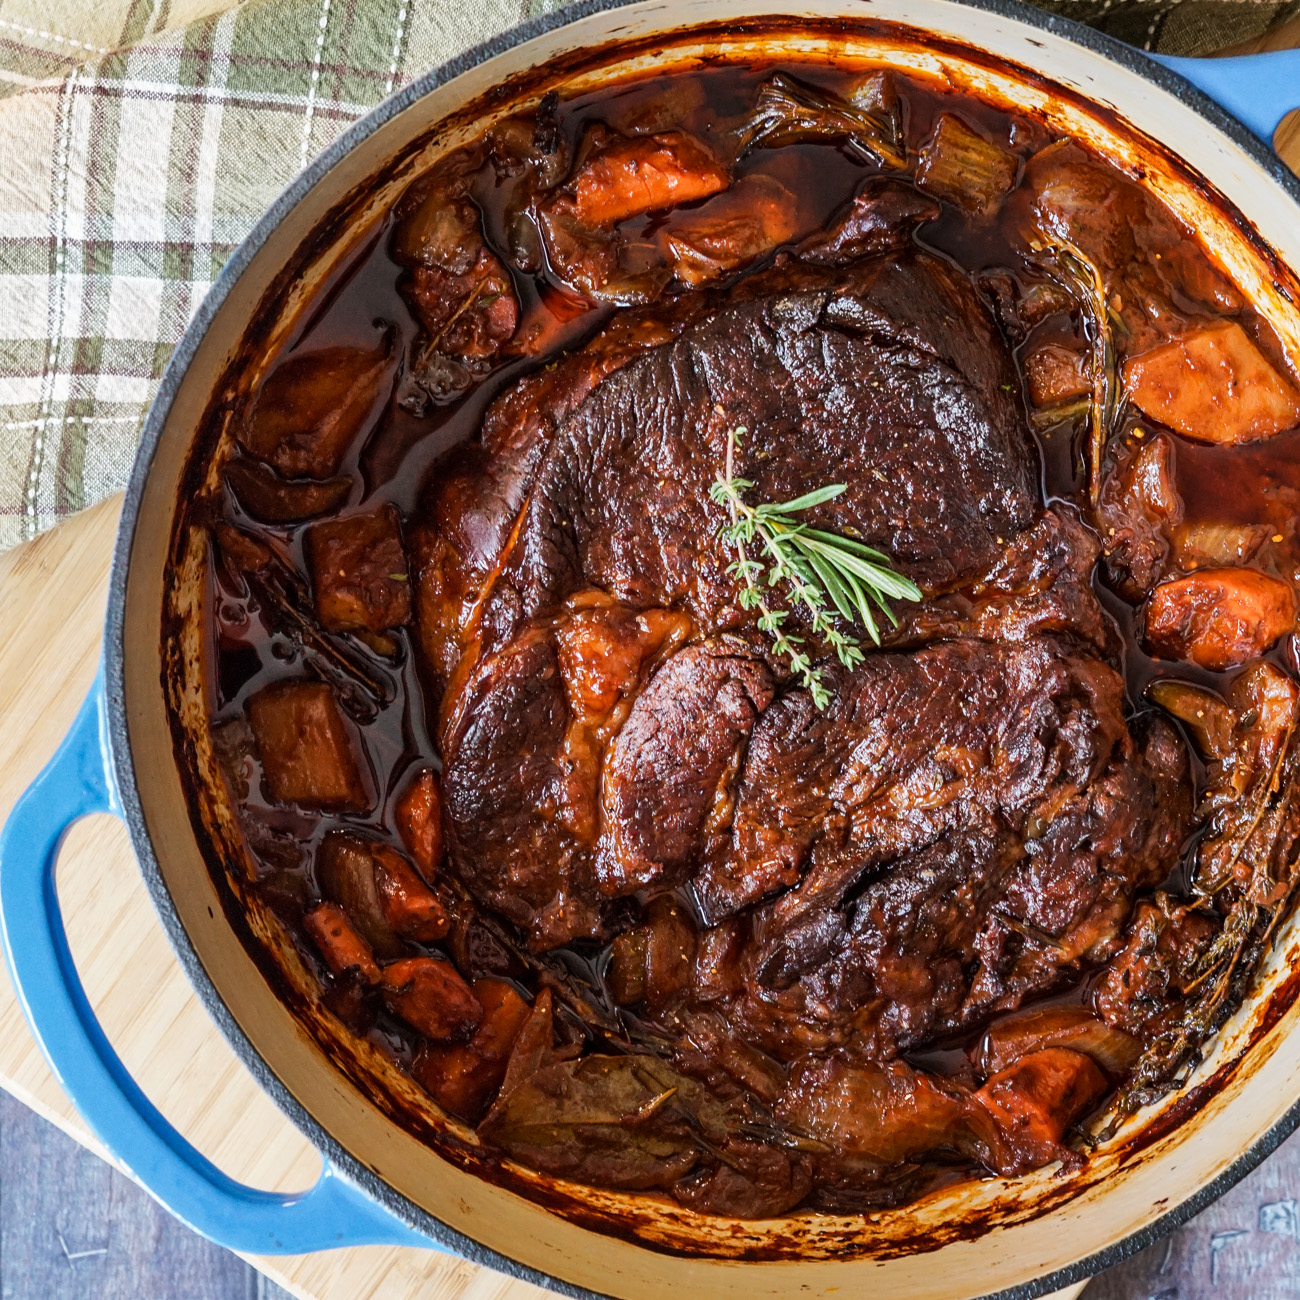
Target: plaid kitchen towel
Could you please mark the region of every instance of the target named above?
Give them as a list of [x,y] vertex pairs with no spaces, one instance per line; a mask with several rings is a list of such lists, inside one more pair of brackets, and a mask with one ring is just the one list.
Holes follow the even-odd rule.
[[[559,7],[559,0],[0,0],[0,549],[7,548],[119,489],[125,481],[142,420],[171,350],[224,261],[264,209],[301,168],[359,115],[427,68],[529,16]],[[1041,0],[1045,7],[1071,14],[1149,48],[1196,54],[1252,37],[1300,12],[1298,0]]]

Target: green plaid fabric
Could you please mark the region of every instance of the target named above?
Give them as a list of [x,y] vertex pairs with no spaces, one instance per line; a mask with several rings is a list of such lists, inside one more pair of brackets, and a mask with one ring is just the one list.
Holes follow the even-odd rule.
[[[560,7],[556,0],[86,0],[0,0],[0,549],[10,547],[119,489],[125,481],[141,424],[168,356],[225,259],[281,189],[349,123],[425,69],[535,13]],[[1043,0],[1046,7],[1084,17],[1138,43],[1189,53],[1252,36],[1300,6],[1261,0]]]

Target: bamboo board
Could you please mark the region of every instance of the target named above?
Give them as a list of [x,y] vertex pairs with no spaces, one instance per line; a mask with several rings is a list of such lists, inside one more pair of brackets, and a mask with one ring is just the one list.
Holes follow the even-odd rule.
[[[76,825],[65,844],[58,868],[58,888],[75,962],[105,1031],[142,1089],[189,1140],[230,1176],[259,1187],[278,1190],[304,1189],[316,1179],[320,1160],[305,1139],[260,1089],[211,1021],[171,952],[136,865],[123,825],[100,815]],[[99,652],[108,573],[120,499],[111,499],[0,559],[0,820],[52,754],[93,680]],[[372,1246],[293,1257],[248,1257],[251,1264],[303,1300],[541,1300],[543,1290],[438,1252]],[[0,1085],[101,1157],[109,1158],[71,1107],[30,1035],[5,972],[0,967]],[[1072,1300],[1084,1287],[1080,1283],[1047,1300]]]

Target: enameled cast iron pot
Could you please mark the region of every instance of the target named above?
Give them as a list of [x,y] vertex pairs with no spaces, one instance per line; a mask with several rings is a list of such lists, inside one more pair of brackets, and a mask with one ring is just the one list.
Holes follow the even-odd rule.
[[[831,1292],[944,1300],[987,1294],[1030,1298],[1082,1278],[1147,1243],[1238,1181],[1300,1122],[1300,926],[1284,930],[1253,999],[1233,1020],[1187,1090],[1131,1123],[1132,1143],[1096,1152],[1082,1174],[974,1182],[866,1219],[807,1216],[756,1224],[710,1219],[653,1200],[557,1184],[525,1171],[489,1182],[439,1139],[447,1122],[390,1068],[387,1073],[333,1028],[276,994],[209,867],[215,855],[241,853],[207,740],[200,675],[202,547],[179,506],[206,469],[192,454],[198,430],[241,378],[241,347],[252,334],[268,341],[418,169],[494,117],[531,102],[552,85],[573,90],[702,58],[888,64],[1042,114],[1060,131],[1086,139],[1149,184],[1203,236],[1297,361],[1300,351],[1300,187],[1266,143],[1286,110],[1300,104],[1300,51],[1221,61],[1156,61],[1082,27],[1006,0],[803,0],[774,17],[770,0],[592,0],[522,26],[426,75],[355,125],[287,190],[230,260],[176,351],[146,425],[118,534],[101,674],[60,752],[14,810],[0,845],[0,908],[11,974],[36,1037],[69,1095],[102,1142],[156,1197],[202,1234],[239,1251],[297,1253],[341,1245],[388,1242],[448,1250],[571,1293],[747,1299]],[[326,1160],[321,1181],[299,1197],[254,1191],[228,1180],[174,1131],[132,1082],[97,1025],[72,963],[54,891],[54,858],[69,823],[96,810],[123,816],[157,908],[193,984],[236,1051]],[[391,1116],[415,1109],[432,1146]]]

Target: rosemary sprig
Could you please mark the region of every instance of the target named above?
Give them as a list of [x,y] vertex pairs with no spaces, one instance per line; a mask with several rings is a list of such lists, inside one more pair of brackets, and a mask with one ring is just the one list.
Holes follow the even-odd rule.
[[734,456],[746,429],[740,426],[729,433],[724,470],[710,488],[711,499],[728,510],[729,521],[719,526],[718,535],[735,549],[738,558],[727,570],[743,584],[739,599],[742,608],[758,611],[758,628],[772,637],[777,653],[786,659],[821,711],[830,700],[823,677],[803,648],[805,638],[783,629],[790,611],[770,603],[760,583],[765,569],[768,590],[784,583],[791,603],[805,609],[811,629],[850,669],[864,657],[857,638],[842,630],[840,623],[860,622],[876,645],[880,645],[880,633],[872,607],[873,600],[894,627],[898,622],[886,599],[920,601],[921,593],[915,584],[889,567],[889,556],[852,538],[793,522],[795,515],[841,495],[847,488],[843,483],[824,486],[790,501],[749,506],[743,496],[754,484],[734,474]]

